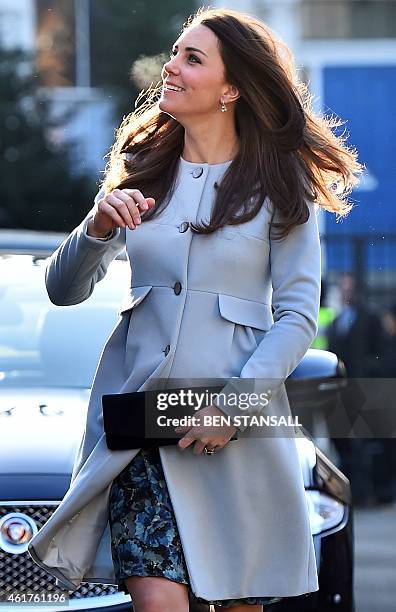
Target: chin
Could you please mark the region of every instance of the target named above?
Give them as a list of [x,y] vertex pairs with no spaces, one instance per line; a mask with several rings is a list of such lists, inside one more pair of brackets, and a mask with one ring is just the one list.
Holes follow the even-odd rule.
[[175,119],[178,120],[178,118],[176,114],[172,108],[172,105],[170,104],[165,100],[161,99],[158,104],[159,109],[163,112],[169,115]]

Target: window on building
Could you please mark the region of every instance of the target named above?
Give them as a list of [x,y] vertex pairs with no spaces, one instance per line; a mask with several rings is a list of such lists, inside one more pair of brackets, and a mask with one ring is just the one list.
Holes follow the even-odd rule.
[[36,0],[37,50],[36,62],[42,85],[48,87],[72,87],[76,85],[76,52],[75,29],[75,3],[71,0]]
[[317,39],[335,38],[339,39],[374,38],[396,38],[396,0],[302,0],[302,11],[303,33],[304,38]]

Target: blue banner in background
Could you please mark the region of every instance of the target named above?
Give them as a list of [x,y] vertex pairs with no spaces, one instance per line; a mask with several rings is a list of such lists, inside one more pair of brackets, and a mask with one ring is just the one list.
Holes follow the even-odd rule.
[[[396,234],[396,117],[395,113],[396,87],[396,66],[334,66],[324,68],[324,110],[327,115],[334,114],[347,122],[335,131],[340,135],[345,129],[349,134],[348,143],[357,148],[360,162],[366,165],[367,171],[359,187],[351,194],[350,199],[355,205],[348,217],[336,223],[334,214],[325,214],[326,234],[335,234],[348,236],[355,234],[366,236],[370,247],[366,250],[365,265],[370,269],[394,268],[396,260],[396,240],[386,241],[390,234]],[[353,256],[351,243],[347,241],[329,241],[327,251],[328,269],[344,270],[351,269]]]

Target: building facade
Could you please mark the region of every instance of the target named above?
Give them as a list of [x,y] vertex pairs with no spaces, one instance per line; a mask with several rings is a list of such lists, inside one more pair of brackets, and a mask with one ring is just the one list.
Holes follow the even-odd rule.
[[[394,198],[396,178],[394,163],[396,156],[396,121],[393,102],[396,92],[396,0],[232,0],[216,4],[254,14],[261,18],[283,38],[293,51],[300,73],[315,96],[316,111],[337,115],[346,120],[345,128],[349,135],[349,143],[358,149],[361,162],[366,165],[366,174],[360,186],[352,195],[355,208],[348,218],[336,224],[334,214],[321,215],[321,228],[326,244],[323,255],[324,264],[330,283],[342,270],[354,271],[361,281],[367,281],[376,297],[386,301],[389,291],[396,283],[396,216]],[[113,138],[115,125],[112,100],[95,79],[95,55],[92,51],[91,39],[93,15],[97,10],[94,0],[0,0],[0,33],[2,44],[9,46],[20,46],[35,53],[37,68],[42,86],[52,99],[55,115],[72,108],[74,114],[59,137],[79,142],[77,165],[97,176],[104,168],[104,159]]]

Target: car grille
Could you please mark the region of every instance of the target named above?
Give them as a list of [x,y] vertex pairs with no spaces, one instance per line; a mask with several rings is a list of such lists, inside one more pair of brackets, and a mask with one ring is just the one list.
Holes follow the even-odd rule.
[[[19,593],[44,591],[50,593],[62,592],[60,588],[56,586],[55,578],[35,563],[27,552],[17,555],[6,552],[0,549],[0,593],[2,597],[14,591]],[[0,518],[9,513],[14,512],[24,513],[35,521],[39,530],[56,509],[56,505],[10,505],[0,505]],[[93,583],[82,583],[76,591],[69,593],[70,599],[75,599],[111,595],[118,592],[117,586]]]

